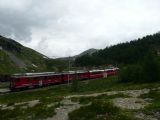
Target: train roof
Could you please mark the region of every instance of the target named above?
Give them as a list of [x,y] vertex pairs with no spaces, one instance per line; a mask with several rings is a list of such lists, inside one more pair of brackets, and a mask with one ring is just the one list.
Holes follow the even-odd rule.
[[15,78],[24,77],[36,77],[47,76],[58,75],[60,75],[55,73],[55,72],[44,72],[40,73],[22,73],[14,74],[11,76]]
[[111,68],[105,69],[105,71],[112,70],[118,70],[120,68],[116,67]]
[[95,70],[91,70],[88,72],[104,72],[104,70],[98,69],[100,70],[96,69]]
[[77,72],[75,71],[66,71],[62,72],[62,74],[75,74]]
[[89,71],[80,70],[77,70],[76,73],[85,73]]
[[37,73],[22,73],[12,74],[16,76],[21,75],[37,75],[50,74],[54,74],[56,72],[41,72]]

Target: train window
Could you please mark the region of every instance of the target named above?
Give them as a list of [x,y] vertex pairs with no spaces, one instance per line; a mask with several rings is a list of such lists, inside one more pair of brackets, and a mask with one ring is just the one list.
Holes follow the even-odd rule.
[[43,79],[47,79],[46,75],[45,77],[44,75]]
[[37,80],[41,80],[41,77],[37,77]]
[[20,82],[20,78],[14,79],[16,80],[16,82]]
[[36,76],[35,80],[39,80],[41,78],[37,77]]
[[42,76],[37,79],[39,80],[44,80],[45,77]]
[[28,81],[31,81],[32,79],[32,77],[30,77],[29,76]]

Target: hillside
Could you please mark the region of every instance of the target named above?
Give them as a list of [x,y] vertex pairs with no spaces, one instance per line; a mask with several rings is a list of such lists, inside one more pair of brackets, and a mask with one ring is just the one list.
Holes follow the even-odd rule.
[[60,66],[62,66],[61,64],[65,65],[63,63],[63,62],[51,59],[50,59],[44,55],[32,49],[26,47],[22,45],[14,40],[0,36],[0,74],[9,74],[19,72],[35,72],[50,71],[54,71],[60,68],[61,69],[65,69]]
[[129,42],[123,43],[118,44],[113,46],[107,47],[104,49],[100,50],[95,53],[91,55],[85,55],[78,57],[75,61],[75,65],[78,66],[92,66],[96,65],[113,64],[130,64],[139,62],[143,60],[144,56],[146,56],[147,55],[149,51],[153,51],[159,54],[160,46],[160,33],[156,33],[158,34],[150,35],[146,36],[140,39],[134,40]]

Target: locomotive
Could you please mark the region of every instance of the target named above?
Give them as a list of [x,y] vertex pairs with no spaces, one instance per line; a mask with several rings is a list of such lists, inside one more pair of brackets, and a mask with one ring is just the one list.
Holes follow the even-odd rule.
[[49,85],[64,84],[62,83],[72,82],[74,80],[85,80],[101,78],[109,76],[116,75],[118,69],[116,68],[110,68],[112,69],[99,70],[81,71],[72,71],[60,73],[51,72],[33,73],[29,73],[15,74],[11,76],[10,84],[10,88],[12,91],[17,90],[33,88],[49,86]]

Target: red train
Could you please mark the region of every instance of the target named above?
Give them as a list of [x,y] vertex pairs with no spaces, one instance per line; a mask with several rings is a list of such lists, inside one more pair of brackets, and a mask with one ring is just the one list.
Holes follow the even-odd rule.
[[63,73],[57,73],[59,74],[52,72],[34,73],[15,74],[11,77],[10,84],[10,88],[11,90],[15,90],[27,88],[33,88],[45,86],[51,85],[60,84],[72,81],[78,79],[80,80],[95,79],[109,76],[116,75],[117,71],[117,68],[111,68],[113,69],[100,70],[82,71],[75,71]]

